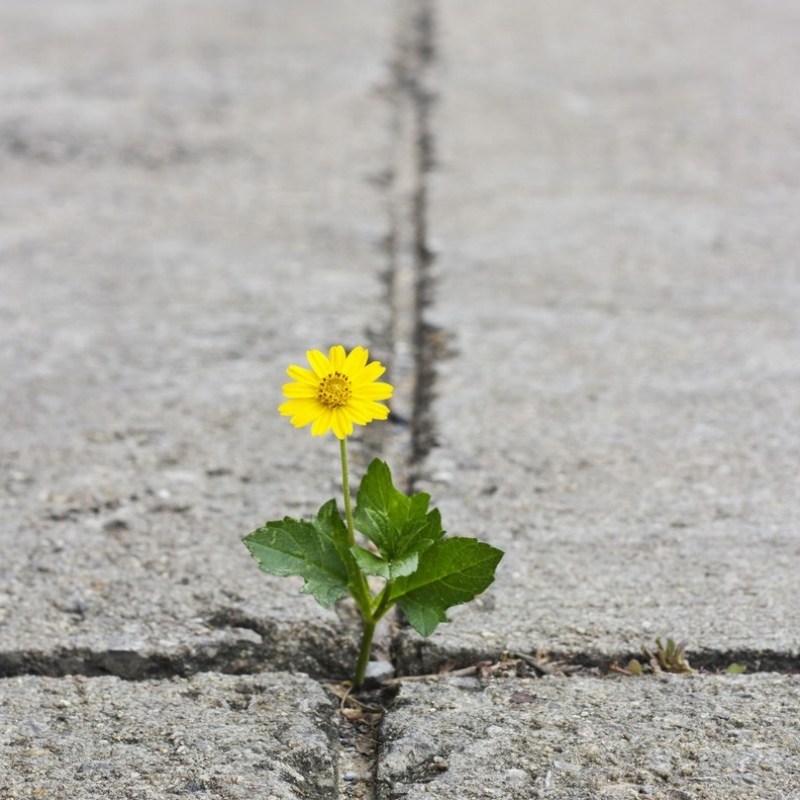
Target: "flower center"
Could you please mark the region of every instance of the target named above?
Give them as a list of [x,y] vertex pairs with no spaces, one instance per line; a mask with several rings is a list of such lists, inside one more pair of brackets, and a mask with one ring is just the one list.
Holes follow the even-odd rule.
[[330,408],[334,408],[344,406],[350,398],[352,391],[351,384],[349,378],[337,371],[323,378],[320,383],[318,390],[318,399],[321,404]]

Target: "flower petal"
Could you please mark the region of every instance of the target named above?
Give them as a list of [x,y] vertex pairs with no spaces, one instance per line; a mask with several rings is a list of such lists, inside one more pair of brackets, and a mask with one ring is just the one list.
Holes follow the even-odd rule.
[[319,379],[314,372],[296,365],[291,365],[287,370],[287,374],[296,381],[310,385],[315,387],[319,385]]
[[346,407],[347,413],[356,424],[365,425],[371,421],[371,418],[368,412],[364,407],[364,403],[360,404],[356,401],[351,400]]
[[394,388],[391,384],[380,382],[373,383],[358,387],[355,391],[355,395],[360,399],[369,400],[383,400],[392,397]]
[[347,407],[353,409],[354,417],[357,415],[359,419],[364,419],[367,421],[358,424],[366,424],[375,419],[386,419],[390,410],[384,405],[368,400],[351,400]]
[[367,349],[357,345],[347,356],[341,369],[342,372],[349,377],[351,377],[359,372],[366,364],[368,360],[369,354]]
[[332,371],[341,371],[345,361],[345,351],[343,346],[339,345],[333,345],[329,351],[329,358],[332,369]]
[[317,436],[322,436],[330,430],[332,423],[332,409],[322,407],[322,412],[314,419],[311,430],[312,435]]
[[301,408],[305,408],[308,404],[308,400],[292,399],[281,404],[278,409],[279,413],[284,416],[290,416],[298,412]]
[[389,414],[389,408],[386,406],[376,402],[369,401],[368,406],[370,413],[374,419],[383,420],[387,419]]
[[353,384],[354,388],[373,382],[385,372],[385,368],[379,361],[373,361],[356,373],[350,376]]
[[328,375],[333,371],[329,360],[320,350],[309,350],[306,355],[309,363],[318,377],[321,379]]
[[338,439],[343,439],[347,436],[352,434],[353,430],[352,420],[348,418],[347,414],[343,408],[337,408],[333,410],[332,420],[333,430]]
[[305,399],[293,399],[284,403],[279,407],[279,411],[282,415],[291,417],[290,423],[297,427],[303,427],[311,422],[322,413],[323,407],[317,401]]
[[286,383],[282,388],[284,396],[288,398],[303,398],[307,399],[316,398],[318,391],[317,387],[309,385],[308,383]]

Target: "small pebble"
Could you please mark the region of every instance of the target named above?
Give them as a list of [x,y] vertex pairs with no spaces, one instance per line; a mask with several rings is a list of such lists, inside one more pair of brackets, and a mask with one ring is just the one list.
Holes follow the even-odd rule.
[[395,674],[394,666],[389,661],[370,661],[367,666],[365,674],[365,678],[372,681],[381,682],[389,680],[393,678]]

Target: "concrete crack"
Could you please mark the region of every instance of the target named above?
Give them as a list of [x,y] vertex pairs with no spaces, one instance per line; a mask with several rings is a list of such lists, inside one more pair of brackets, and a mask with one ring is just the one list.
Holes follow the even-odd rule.
[[440,334],[425,321],[424,310],[431,301],[432,283],[430,271],[432,257],[428,244],[427,221],[427,175],[432,165],[432,141],[429,113],[433,97],[431,75],[434,54],[433,39],[433,3],[429,0],[396,2],[396,43],[388,95],[391,108],[392,142],[387,197],[389,224],[387,243],[388,267],[386,277],[390,317],[385,336],[392,368],[392,380],[396,388],[392,406],[397,433],[382,443],[382,450],[392,465],[398,484],[409,490],[413,488],[417,467],[435,442],[430,412],[435,376],[434,364]]
[[[456,652],[438,648],[427,641],[413,637],[405,630],[394,640],[391,657],[399,676],[419,676],[471,667],[477,664],[497,664],[508,658],[512,660],[518,655],[499,650],[482,650],[466,646]],[[698,642],[693,649],[690,642],[685,655],[693,670],[703,673],[717,673],[726,671],[733,664],[741,665],[748,674],[762,672],[800,674],[800,655],[796,653],[753,649],[716,650],[704,648]],[[623,667],[632,659],[644,661],[642,651],[622,650],[615,653],[562,651],[537,651],[534,659],[543,663],[556,665],[567,674],[579,674],[585,677],[605,677],[619,667]]]

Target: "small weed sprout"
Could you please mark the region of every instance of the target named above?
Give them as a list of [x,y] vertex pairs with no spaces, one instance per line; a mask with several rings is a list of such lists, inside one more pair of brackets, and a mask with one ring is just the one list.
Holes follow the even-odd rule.
[[300,520],[287,517],[268,522],[242,539],[261,569],[275,575],[304,577],[303,592],[311,594],[325,608],[346,594],[353,598],[364,622],[361,644],[353,681],[355,688],[362,686],[377,624],[395,604],[401,608],[413,629],[427,637],[446,619],[447,608],[472,600],[493,582],[495,570],[504,553],[474,538],[446,537],[437,508],[429,509],[429,494],[406,495],[394,486],[388,464],[376,459],[370,464],[356,494],[356,505],[352,507],[347,441],[356,426],[388,418],[389,408],[381,402],[393,396],[393,386],[377,381],[386,369],[377,361],[369,362],[367,349],[358,346],[348,353],[337,344],[326,355],[317,349],[306,352],[310,369],[292,364],[287,371],[293,382],[283,385],[285,401],[278,410],[298,429],[310,425],[313,436],[323,436],[332,430],[340,445],[344,516],[333,499],[324,504],[314,516]]
[[634,658],[630,660],[623,671],[629,674],[638,676],[648,673],[656,674],[665,673],[690,674],[694,672],[685,656],[686,640],[676,643],[672,638],[667,639],[666,644],[662,643],[661,638],[656,638],[655,649],[651,650],[644,644],[641,648],[643,661]]

